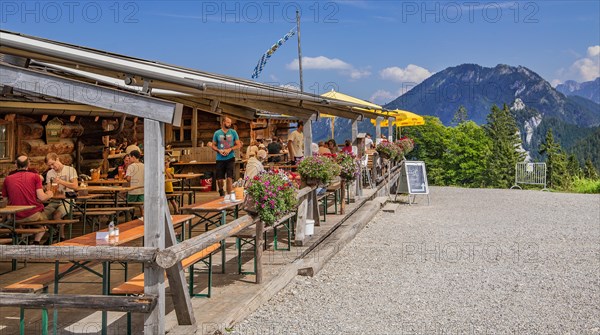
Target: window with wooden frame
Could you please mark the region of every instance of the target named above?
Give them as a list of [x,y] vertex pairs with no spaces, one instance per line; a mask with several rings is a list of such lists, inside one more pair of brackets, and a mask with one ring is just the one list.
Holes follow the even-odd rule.
[[0,120],[0,162],[9,162],[13,160],[12,153],[13,152],[12,148],[14,139],[14,135],[12,130],[13,128],[12,123],[4,120]]

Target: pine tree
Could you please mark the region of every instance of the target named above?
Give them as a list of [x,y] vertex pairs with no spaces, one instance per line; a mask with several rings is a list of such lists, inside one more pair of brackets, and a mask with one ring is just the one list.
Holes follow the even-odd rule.
[[582,175],[582,170],[579,162],[574,154],[570,154],[568,157],[567,164],[567,170],[572,177],[576,177],[574,176],[581,177]]
[[539,154],[546,157],[548,187],[552,188],[567,187],[569,183],[570,176],[567,170],[567,162],[566,157],[559,143],[554,140],[552,129],[548,129],[544,142],[540,146]]
[[452,120],[452,124],[455,125],[459,125],[467,121],[468,120],[468,116],[467,109],[463,106],[461,105],[457,111],[455,113]]
[[487,184],[494,187],[505,188],[510,187],[514,180],[515,166],[517,162],[523,161],[524,157],[524,153],[519,150],[521,146],[521,141],[515,119],[511,113],[506,103],[501,110],[495,105],[492,106],[491,111],[487,118],[487,124],[483,126],[487,135],[491,141],[491,155],[489,165],[489,170],[487,176]]
[[587,158],[585,162],[584,172],[584,176],[589,179],[596,180],[598,179],[598,173],[595,167],[590,158]]

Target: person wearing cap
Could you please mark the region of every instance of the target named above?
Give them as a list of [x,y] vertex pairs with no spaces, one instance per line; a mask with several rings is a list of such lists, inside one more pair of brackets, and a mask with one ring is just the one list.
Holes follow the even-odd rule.
[[267,157],[267,152],[264,150],[259,150],[256,155],[252,155],[248,160],[245,171],[244,180],[248,180],[259,174],[260,172],[264,171],[264,167],[262,163]]
[[304,154],[304,142],[303,125],[304,125],[303,121],[299,121],[298,124],[297,129],[292,132],[288,138],[288,147],[290,158],[293,158],[296,165],[303,158]]

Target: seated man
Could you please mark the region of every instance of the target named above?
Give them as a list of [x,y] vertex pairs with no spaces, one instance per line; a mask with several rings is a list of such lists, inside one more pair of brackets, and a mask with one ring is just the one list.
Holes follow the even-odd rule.
[[[267,148],[268,152],[268,154],[274,155],[275,154],[280,154],[282,149],[282,145],[283,144],[279,143],[278,139],[275,135],[272,139],[272,142],[268,144]],[[282,158],[281,156],[272,156],[274,157],[269,157],[268,161],[271,162],[279,162],[283,159]]]
[[[2,190],[2,195],[8,198],[8,205],[25,206],[33,205],[35,208],[15,214],[17,223],[33,222],[43,220],[47,220],[54,210],[54,208],[45,208],[41,202],[51,199],[54,193],[50,190],[44,192],[40,175],[29,170],[29,160],[27,156],[22,155],[17,158],[16,163],[17,170],[13,173],[5,178]],[[42,231],[34,236],[34,244],[39,244],[44,234]]]
[[[46,179],[47,189],[51,189],[55,192],[58,191],[59,194],[63,194],[66,192],[72,192],[78,188],[78,175],[74,167],[63,165],[56,153],[49,153],[46,157],[46,163],[50,169],[46,175]],[[47,207],[55,209],[51,218],[55,220],[59,220],[65,217],[71,210],[70,205],[66,204],[59,200],[55,200],[50,202]],[[65,240],[64,229],[64,225],[59,225],[60,238]],[[56,189],[50,188],[55,187]]]
[[325,142],[321,141],[318,144],[319,148],[318,149],[318,154],[322,155],[323,154],[331,154],[331,152],[327,146],[326,146]]

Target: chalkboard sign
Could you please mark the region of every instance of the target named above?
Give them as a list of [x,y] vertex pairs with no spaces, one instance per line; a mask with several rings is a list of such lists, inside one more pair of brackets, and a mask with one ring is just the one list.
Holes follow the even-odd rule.
[[405,161],[402,167],[398,190],[397,189],[397,193],[416,194],[429,194],[425,163],[421,161]]

